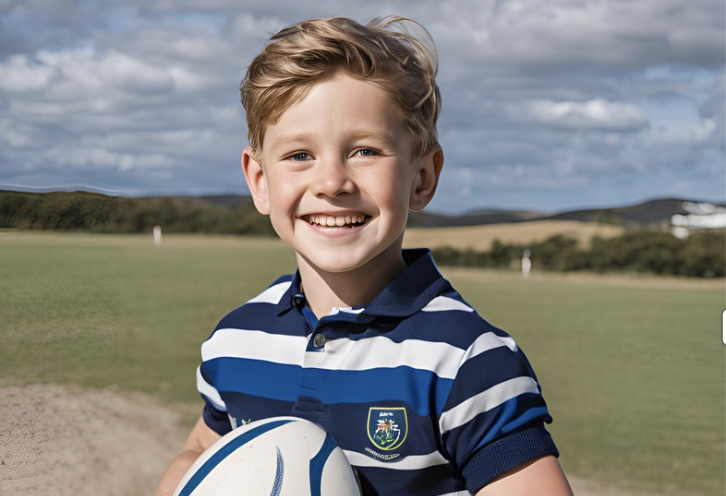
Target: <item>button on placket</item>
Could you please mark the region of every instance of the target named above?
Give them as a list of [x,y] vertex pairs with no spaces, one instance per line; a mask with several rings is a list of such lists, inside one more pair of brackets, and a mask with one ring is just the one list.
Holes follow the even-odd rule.
[[319,333],[314,336],[313,341],[313,346],[318,349],[323,348],[326,342],[326,339],[324,335],[320,333]]

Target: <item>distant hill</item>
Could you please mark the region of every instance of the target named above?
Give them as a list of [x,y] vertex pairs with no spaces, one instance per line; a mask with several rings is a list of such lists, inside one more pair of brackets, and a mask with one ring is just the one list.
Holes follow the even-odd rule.
[[530,211],[506,210],[484,210],[453,216],[425,212],[413,212],[410,217],[410,225],[416,227],[458,227],[507,223],[513,223],[537,221],[564,220],[601,223],[625,227],[631,227],[655,225],[669,221],[674,214],[686,214],[682,206],[684,202],[698,202],[698,200],[669,198],[648,201],[634,205],[604,208],[584,209],[560,212],[555,214]]
[[[59,192],[35,193],[0,190],[0,227],[20,227],[32,229],[88,229],[109,232],[144,232],[157,223],[176,232],[210,232],[243,234],[248,233],[273,234],[268,220],[257,214],[249,196],[232,195],[130,197],[117,197],[85,192]],[[432,212],[413,212],[409,218],[409,226],[420,228],[459,227],[543,221],[568,221],[591,222],[622,227],[657,225],[668,220],[675,214],[686,214],[682,204],[693,199],[668,198],[654,200],[628,206],[575,210],[556,213],[518,210],[480,210],[457,215],[448,215]]]
[[459,227],[483,225],[506,223],[511,223],[524,222],[541,218],[546,214],[530,211],[508,210],[481,210],[458,215],[448,215],[429,212],[412,212],[409,216],[409,226],[416,227]]
[[694,200],[674,199],[659,199],[625,207],[588,209],[565,212],[542,218],[540,220],[572,220],[616,224],[626,227],[657,224],[665,221],[669,221],[674,214],[686,214],[682,203]]

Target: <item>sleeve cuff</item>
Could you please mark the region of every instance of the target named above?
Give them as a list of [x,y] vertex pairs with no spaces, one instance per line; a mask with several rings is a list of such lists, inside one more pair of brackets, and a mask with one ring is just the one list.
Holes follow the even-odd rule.
[[231,431],[232,427],[227,413],[216,409],[208,403],[206,402],[202,415],[204,421],[207,426],[218,434],[223,435]]
[[467,484],[467,489],[474,494],[497,477],[532,459],[549,454],[559,457],[559,452],[554,442],[542,423],[538,425],[514,432],[487,445],[478,452],[468,463],[464,468],[462,472]]

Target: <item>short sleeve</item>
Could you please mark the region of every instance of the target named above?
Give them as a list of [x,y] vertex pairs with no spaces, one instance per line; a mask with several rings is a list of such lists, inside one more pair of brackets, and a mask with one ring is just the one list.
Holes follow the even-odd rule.
[[226,404],[222,399],[220,394],[214,386],[212,381],[206,372],[203,363],[197,370],[197,388],[205,403],[202,416],[207,426],[219,434],[224,435],[232,430],[232,426],[229,419]]
[[486,341],[495,345],[482,347],[476,343],[466,352],[455,377],[439,420],[439,424],[445,449],[449,458],[466,480],[468,490],[474,493],[498,476],[527,461],[546,454],[560,455],[544,424],[552,421],[535,374],[525,355],[505,332],[494,328],[488,332],[494,334],[501,344],[490,338]]
[[549,433],[544,427],[543,422],[535,422],[530,425],[509,434],[487,445],[477,452],[461,471],[466,481],[467,489],[473,494],[499,476],[530,460],[549,454],[559,457],[559,452]]

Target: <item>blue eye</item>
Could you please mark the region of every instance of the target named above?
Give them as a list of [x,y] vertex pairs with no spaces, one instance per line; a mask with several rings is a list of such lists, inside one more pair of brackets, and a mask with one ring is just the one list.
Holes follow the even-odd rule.
[[374,151],[369,149],[361,149],[356,152],[358,155],[366,157],[375,156],[378,154]]
[[296,153],[290,156],[290,160],[297,161],[302,161],[311,160],[311,156],[307,153],[301,152],[300,153]]

